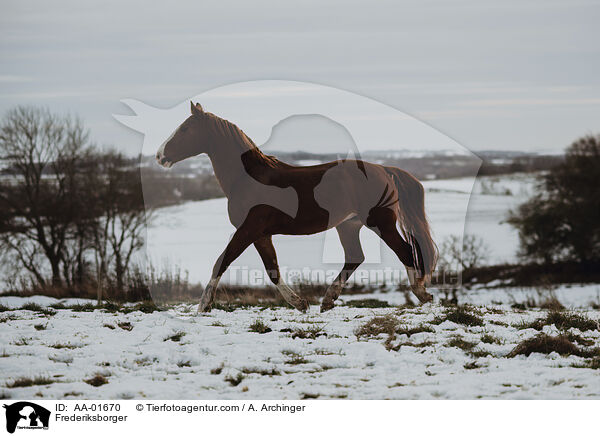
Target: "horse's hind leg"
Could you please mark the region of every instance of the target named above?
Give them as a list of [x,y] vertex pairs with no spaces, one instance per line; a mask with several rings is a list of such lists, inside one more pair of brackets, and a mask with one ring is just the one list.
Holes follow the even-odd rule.
[[351,275],[360,265],[364,260],[364,256],[360,242],[359,234],[362,226],[362,222],[356,218],[340,223],[336,228],[345,253],[345,263],[343,268],[338,276],[329,287],[323,299],[321,306],[321,312],[327,311],[334,307],[334,302],[340,295],[344,286]]
[[418,276],[417,270],[412,248],[401,236],[396,226],[396,214],[391,208],[376,208],[371,211],[367,220],[367,225],[379,235],[383,240],[395,253],[401,262],[405,265],[409,278],[412,291],[421,303],[429,302],[433,299],[432,295],[427,292],[425,288],[425,279]]
[[275,250],[273,245],[271,236],[266,236],[254,242],[254,244],[264,264],[270,279],[277,288],[286,302],[295,308],[303,312],[307,310],[309,306],[306,300],[298,295],[285,283],[281,277],[278,264]]

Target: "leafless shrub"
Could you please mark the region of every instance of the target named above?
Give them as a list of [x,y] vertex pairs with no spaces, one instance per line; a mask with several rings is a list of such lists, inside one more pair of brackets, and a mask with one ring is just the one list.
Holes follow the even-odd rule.
[[475,235],[463,235],[462,240],[460,236],[453,235],[444,239],[440,247],[440,253],[439,268],[451,270],[458,267],[464,272],[472,271],[474,269],[483,265],[489,258],[490,252],[489,248],[482,238]]

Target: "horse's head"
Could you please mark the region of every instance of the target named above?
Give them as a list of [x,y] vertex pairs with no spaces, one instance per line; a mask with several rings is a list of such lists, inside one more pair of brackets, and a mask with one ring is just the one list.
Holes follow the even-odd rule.
[[174,164],[185,159],[208,151],[208,147],[210,139],[210,135],[205,123],[206,115],[200,104],[191,102],[191,115],[181,124],[177,128],[161,146],[156,154],[156,160],[162,166],[169,168]]

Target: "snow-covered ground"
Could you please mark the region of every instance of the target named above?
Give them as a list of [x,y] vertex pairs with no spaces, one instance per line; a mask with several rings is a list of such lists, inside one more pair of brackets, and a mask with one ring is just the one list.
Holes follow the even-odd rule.
[[[306,315],[290,309],[241,309],[230,312],[215,310],[208,314],[196,315],[194,306],[178,305],[166,312],[142,313],[77,312],[63,308],[50,315],[27,310],[5,311],[0,314],[0,396],[12,398],[92,398],[231,399],[258,398],[270,399],[329,398],[368,399],[417,399],[534,398],[541,399],[600,398],[599,370],[573,367],[585,363],[582,357],[532,353],[529,357],[504,357],[520,342],[538,335],[537,329],[517,329],[514,324],[535,319],[545,314],[538,310],[520,311],[478,308],[485,325],[470,327],[448,321],[437,324],[431,322],[447,310],[436,303],[412,309],[383,308],[369,309],[340,306],[322,315],[314,305]],[[428,326],[433,331],[398,335],[391,341],[392,351],[385,348],[386,335],[358,339],[355,331],[374,317],[389,314],[407,327]],[[580,335],[600,346],[600,331],[570,329],[571,333]],[[21,377],[33,379],[37,377],[47,384],[24,387],[10,387]],[[248,331],[255,320],[261,320],[272,330],[264,334]],[[448,343],[456,337],[475,344],[470,352]],[[108,383],[95,387],[85,382],[99,373]],[[292,338],[297,329],[314,332],[314,338]],[[600,312],[588,310],[580,312],[594,320],[600,319]],[[544,332],[556,336],[556,327],[544,326]]]
[[[519,343],[540,333],[533,329],[519,329],[514,325],[545,316],[545,310],[513,310],[514,305],[556,297],[564,306],[598,322],[600,315],[600,285],[564,285],[540,294],[537,288],[507,288],[496,282],[494,289],[462,289],[458,295],[459,303],[474,304],[485,324],[471,327],[451,322],[432,323],[448,309],[440,305],[443,292],[434,290],[434,303],[412,309],[348,307],[352,300],[372,298],[397,306],[405,303],[404,294],[393,291],[341,296],[337,308],[322,315],[314,305],[306,315],[287,308],[247,308],[196,315],[194,306],[179,304],[161,312],[109,312],[105,310],[79,311],[74,306],[95,303],[91,300],[0,296],[0,398],[62,398],[263,399],[336,398],[363,399],[600,398],[600,370],[578,367],[587,364],[583,357],[533,353],[529,356],[505,357]],[[530,176],[518,176],[477,179],[472,196],[469,179],[426,182],[428,211],[438,243],[448,235],[474,234],[483,238],[491,248],[491,263],[516,260],[517,236],[511,227],[501,222],[507,212],[529,196],[534,182]],[[227,219],[225,200],[220,199],[161,209],[148,233],[148,249],[152,260],[189,271],[190,281],[206,281],[213,263],[233,231]],[[321,268],[337,272],[340,266],[334,260],[342,254],[335,233],[323,235],[274,238],[282,269]],[[409,336],[400,333],[386,344],[386,335],[358,338],[355,331],[375,317],[389,315],[403,326],[429,329]],[[400,269],[396,257],[367,230],[361,234],[368,260],[363,270]],[[263,267],[254,250],[249,248],[233,266],[263,272]],[[589,350],[600,346],[600,327],[582,332],[572,328],[569,333],[583,337]],[[28,303],[46,307],[58,304],[72,308],[45,311],[20,309]],[[259,319],[271,330],[261,334],[248,330]],[[470,350],[451,344],[459,338],[473,344]],[[85,382],[98,375],[107,382],[97,387]],[[543,331],[553,337],[559,333],[554,325],[546,325]],[[307,338],[294,337],[300,330],[306,331]],[[36,382],[40,384],[18,387],[29,380]]]
[[[474,185],[471,178],[428,181],[423,183],[426,187],[426,209],[431,222],[434,238],[439,245],[446,237],[453,235],[472,234],[481,237],[491,249],[489,263],[515,262],[518,245],[518,234],[511,226],[503,222],[509,211],[531,195],[534,181],[533,175],[517,175],[477,178]],[[160,267],[177,265],[181,270],[189,272],[189,281],[207,283],[213,264],[226,245],[234,229],[228,220],[226,199],[215,199],[160,209],[147,235],[147,253],[154,264]],[[306,269],[337,273],[343,261],[343,253],[335,229],[321,234],[306,236],[277,236],[273,238],[282,272],[293,278]],[[403,275],[404,271],[394,253],[370,230],[362,228],[361,239],[366,258],[365,262],[354,276],[358,277],[363,270],[365,277],[390,268]],[[251,246],[236,261],[222,280],[244,284],[246,271],[262,272],[264,268],[256,251]]]

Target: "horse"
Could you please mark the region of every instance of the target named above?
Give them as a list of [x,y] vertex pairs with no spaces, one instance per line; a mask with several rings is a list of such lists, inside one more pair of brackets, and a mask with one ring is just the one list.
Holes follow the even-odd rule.
[[191,115],[177,127],[155,154],[158,165],[169,168],[178,162],[203,153],[208,155],[216,177],[228,201],[228,216],[236,230],[225,249],[214,264],[212,275],[200,298],[198,312],[210,311],[220,279],[231,263],[251,245],[255,247],[263,262],[270,279],[290,305],[303,312],[308,309],[308,303],[284,282],[280,273],[272,236],[277,234],[294,235],[309,235],[335,228],[344,250],[345,260],[342,270],[326,291],[321,304],[321,312],[332,309],[349,278],[365,259],[359,237],[360,229],[364,226],[374,231],[394,252],[407,271],[412,291],[422,304],[433,299],[426,289],[437,261],[438,249],[432,238],[424,206],[424,187],[414,176],[398,168],[349,159],[339,160],[312,166],[292,166],[272,156],[265,155],[244,132],[231,122],[204,110],[200,104],[191,102]]

